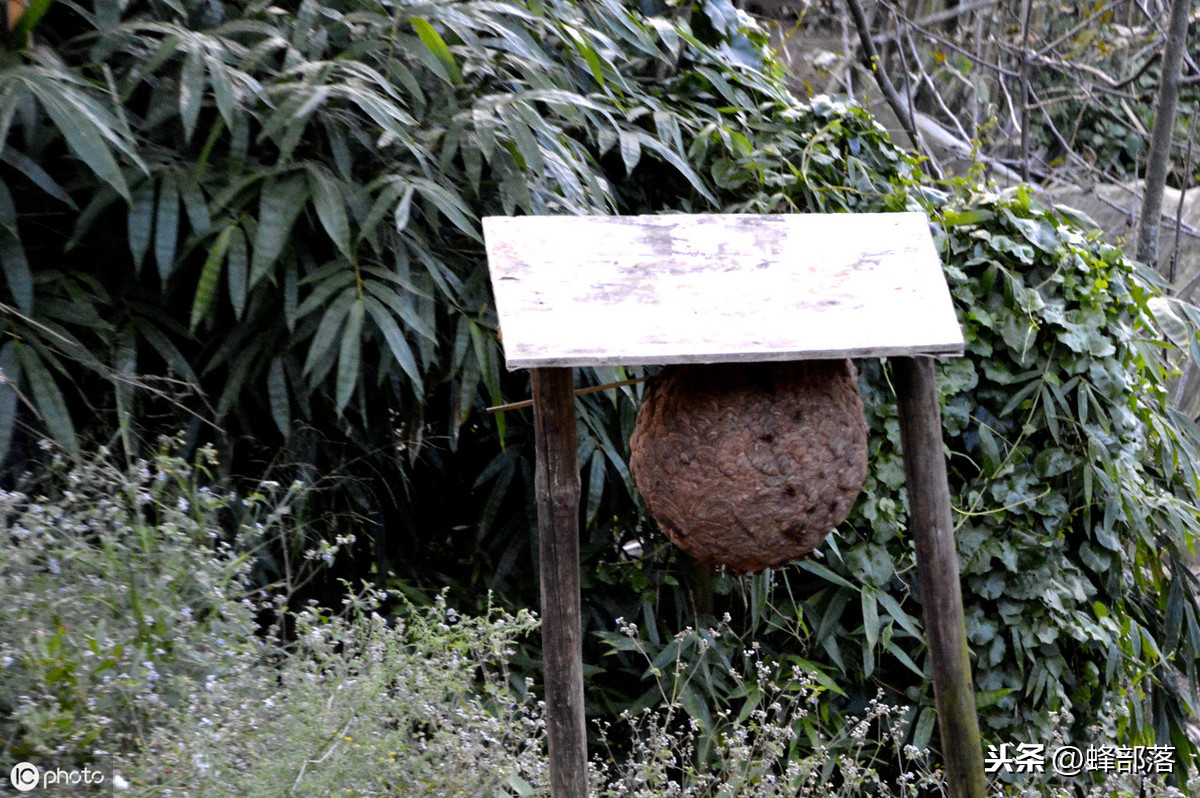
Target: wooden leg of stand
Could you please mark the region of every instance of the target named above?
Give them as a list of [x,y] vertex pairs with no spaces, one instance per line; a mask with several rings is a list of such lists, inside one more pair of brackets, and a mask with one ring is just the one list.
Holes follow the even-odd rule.
[[533,389],[536,459],[536,497],[538,511],[545,709],[549,749],[552,798],[587,798],[586,739],[583,696],[582,647],[578,521],[580,492],[572,370],[568,368],[541,368],[533,370]]

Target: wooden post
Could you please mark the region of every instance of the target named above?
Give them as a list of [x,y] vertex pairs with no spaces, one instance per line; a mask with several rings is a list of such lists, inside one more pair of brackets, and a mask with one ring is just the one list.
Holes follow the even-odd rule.
[[532,371],[536,461],[535,487],[538,512],[545,713],[549,750],[551,793],[552,798],[587,798],[586,737],[583,697],[582,645],[578,523],[580,491],[572,368],[537,368]]
[[962,604],[960,579],[945,461],[939,395],[934,364],[931,358],[899,357],[893,359],[912,532],[915,541],[918,582],[922,604],[926,638],[933,669],[933,685],[943,752],[951,798],[986,798],[986,788],[981,741],[976,710]]

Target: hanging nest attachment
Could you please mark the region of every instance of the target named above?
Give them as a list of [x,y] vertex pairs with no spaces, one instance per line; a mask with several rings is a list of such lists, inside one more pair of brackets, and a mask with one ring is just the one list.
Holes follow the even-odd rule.
[[655,519],[674,543],[702,562],[721,565],[737,572],[758,572],[810,554],[849,512],[865,481],[867,466],[867,431],[852,364],[847,360],[810,360],[793,362],[670,366],[652,381],[633,432],[631,466],[636,483]]

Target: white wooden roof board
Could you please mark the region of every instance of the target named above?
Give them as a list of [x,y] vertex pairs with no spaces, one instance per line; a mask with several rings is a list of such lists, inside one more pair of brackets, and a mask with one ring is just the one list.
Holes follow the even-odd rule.
[[487,217],[482,224],[508,368],[762,361],[921,354],[962,355],[964,343],[924,213],[879,214],[584,216]]

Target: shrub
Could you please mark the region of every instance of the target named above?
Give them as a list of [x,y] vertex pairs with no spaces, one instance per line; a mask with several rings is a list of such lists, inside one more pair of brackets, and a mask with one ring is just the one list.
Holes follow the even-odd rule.
[[342,615],[313,607],[298,613],[296,643],[280,661],[278,670],[264,668],[236,679],[220,679],[206,685],[128,761],[133,784],[148,794],[210,796],[328,795],[349,792],[359,795],[526,795],[545,791],[544,730],[526,684],[510,685],[507,666],[513,642],[537,627],[528,611],[513,616],[496,610],[479,617],[462,616],[439,598],[425,608],[408,607],[391,623],[379,613],[384,594],[371,591],[348,597]]
[[254,527],[229,540],[222,532],[216,515],[231,499],[199,484],[198,470],[164,452],[154,459],[117,467],[103,452],[73,463],[56,454],[48,473],[27,479],[20,489],[0,491],[0,584],[5,600],[0,610],[0,737],[3,741],[1,766],[25,759],[87,756],[92,750],[129,751],[169,713],[187,702],[194,685],[210,678],[235,679],[263,654],[254,633],[259,600],[249,586]]
[[[442,596],[424,607],[372,588],[347,594],[338,613],[314,605],[295,613],[292,642],[256,625],[258,602],[246,593],[249,545],[261,539],[253,523],[226,541],[213,518],[244,500],[199,485],[205,472],[163,452],[152,461],[116,467],[101,453],[71,466],[60,456],[42,476],[27,476],[25,490],[0,495],[0,583],[9,599],[0,611],[1,656],[0,713],[5,759],[86,760],[93,751],[111,751],[131,796],[449,795],[520,796],[548,794],[543,707],[513,667],[520,645],[538,626],[532,614],[494,608],[475,616],[457,613]],[[758,644],[744,644],[728,624],[682,630],[665,655],[642,642],[639,629],[622,622],[618,647],[648,668],[656,687],[646,706],[596,728],[599,744],[590,767],[591,791],[598,796],[941,795],[945,785],[928,752],[908,744],[912,714],[878,696],[846,717],[830,709],[836,688],[798,663],[768,657]],[[735,685],[729,706],[705,715],[697,701],[717,672]],[[1063,785],[1042,780],[1016,787],[995,784],[997,795],[1066,795]],[[1132,780],[1115,774],[1086,795],[1134,795]],[[1140,795],[1169,797],[1181,794],[1151,782]]]

